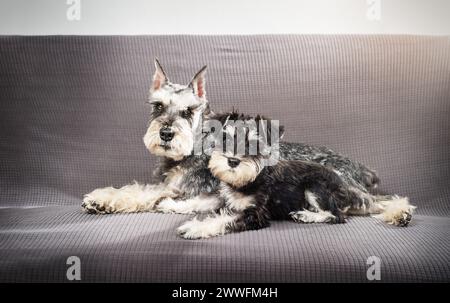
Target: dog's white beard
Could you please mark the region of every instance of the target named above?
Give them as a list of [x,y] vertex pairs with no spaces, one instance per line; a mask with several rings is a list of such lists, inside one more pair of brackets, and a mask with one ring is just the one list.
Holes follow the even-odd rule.
[[244,186],[249,183],[254,181],[260,172],[260,168],[256,162],[247,160],[248,159],[242,159],[239,165],[233,169],[229,167],[228,163],[228,159],[221,152],[213,151],[209,163],[209,167],[213,175],[222,181],[235,187],[240,187]]
[[187,121],[183,120],[173,125],[173,129],[175,133],[174,137],[170,142],[166,143],[168,145],[168,149],[160,145],[164,142],[160,138],[159,132],[161,127],[160,123],[154,120],[150,125],[143,139],[145,145],[150,152],[155,155],[160,156],[171,158],[175,160],[181,160],[182,158],[191,154],[193,149],[194,142],[193,134],[190,126]]

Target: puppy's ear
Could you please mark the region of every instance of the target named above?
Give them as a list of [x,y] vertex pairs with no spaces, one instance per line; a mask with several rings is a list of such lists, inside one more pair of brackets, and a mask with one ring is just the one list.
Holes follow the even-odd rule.
[[198,71],[191,81],[188,86],[193,89],[194,94],[198,96],[200,98],[205,98],[206,96],[206,91],[205,87],[206,81],[205,77],[206,71],[207,66],[205,65]]
[[153,76],[153,80],[152,85],[150,90],[151,92],[155,91],[159,89],[165,84],[169,82],[169,80],[164,71],[162,67],[162,66],[157,58],[155,58],[155,72]]

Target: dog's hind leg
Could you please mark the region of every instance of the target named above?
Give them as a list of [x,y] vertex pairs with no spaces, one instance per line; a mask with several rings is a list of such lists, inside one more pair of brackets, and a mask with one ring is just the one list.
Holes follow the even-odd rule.
[[374,217],[381,219],[386,223],[402,227],[407,226],[411,221],[413,212],[416,207],[410,204],[408,198],[395,195],[374,195],[362,192],[357,189],[353,188],[350,191],[350,196],[354,200],[359,199],[363,203],[356,203],[345,212],[350,215],[371,215]]
[[164,184],[150,185],[144,185],[136,183],[119,188],[109,187],[96,189],[90,193],[85,195],[83,200],[82,207],[85,211],[91,214],[127,213],[134,212],[144,212],[153,211],[157,202],[165,198],[174,198],[178,196],[178,193],[172,188]]
[[381,219],[389,224],[395,225],[401,227],[406,227],[411,222],[413,211],[417,208],[410,204],[408,198],[405,197],[393,196],[386,200],[386,199],[381,197],[375,196],[375,200],[374,204],[378,207],[379,211],[371,213],[375,218]]

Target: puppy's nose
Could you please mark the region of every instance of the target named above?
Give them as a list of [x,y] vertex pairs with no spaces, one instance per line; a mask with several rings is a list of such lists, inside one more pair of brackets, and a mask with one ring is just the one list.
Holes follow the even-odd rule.
[[160,135],[160,137],[163,141],[168,142],[172,140],[174,136],[174,132],[168,127],[164,127],[162,128],[161,128],[159,133]]
[[240,160],[236,158],[228,158],[228,165],[232,168],[234,168],[238,166],[240,162]]

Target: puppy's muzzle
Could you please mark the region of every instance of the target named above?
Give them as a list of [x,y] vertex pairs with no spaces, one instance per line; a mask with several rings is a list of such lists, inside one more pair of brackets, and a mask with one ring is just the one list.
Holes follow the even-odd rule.
[[159,134],[162,141],[168,142],[172,140],[175,134],[170,127],[166,126],[165,126],[160,129]]
[[228,165],[230,168],[234,168],[238,166],[240,162],[240,160],[236,158],[228,158]]

